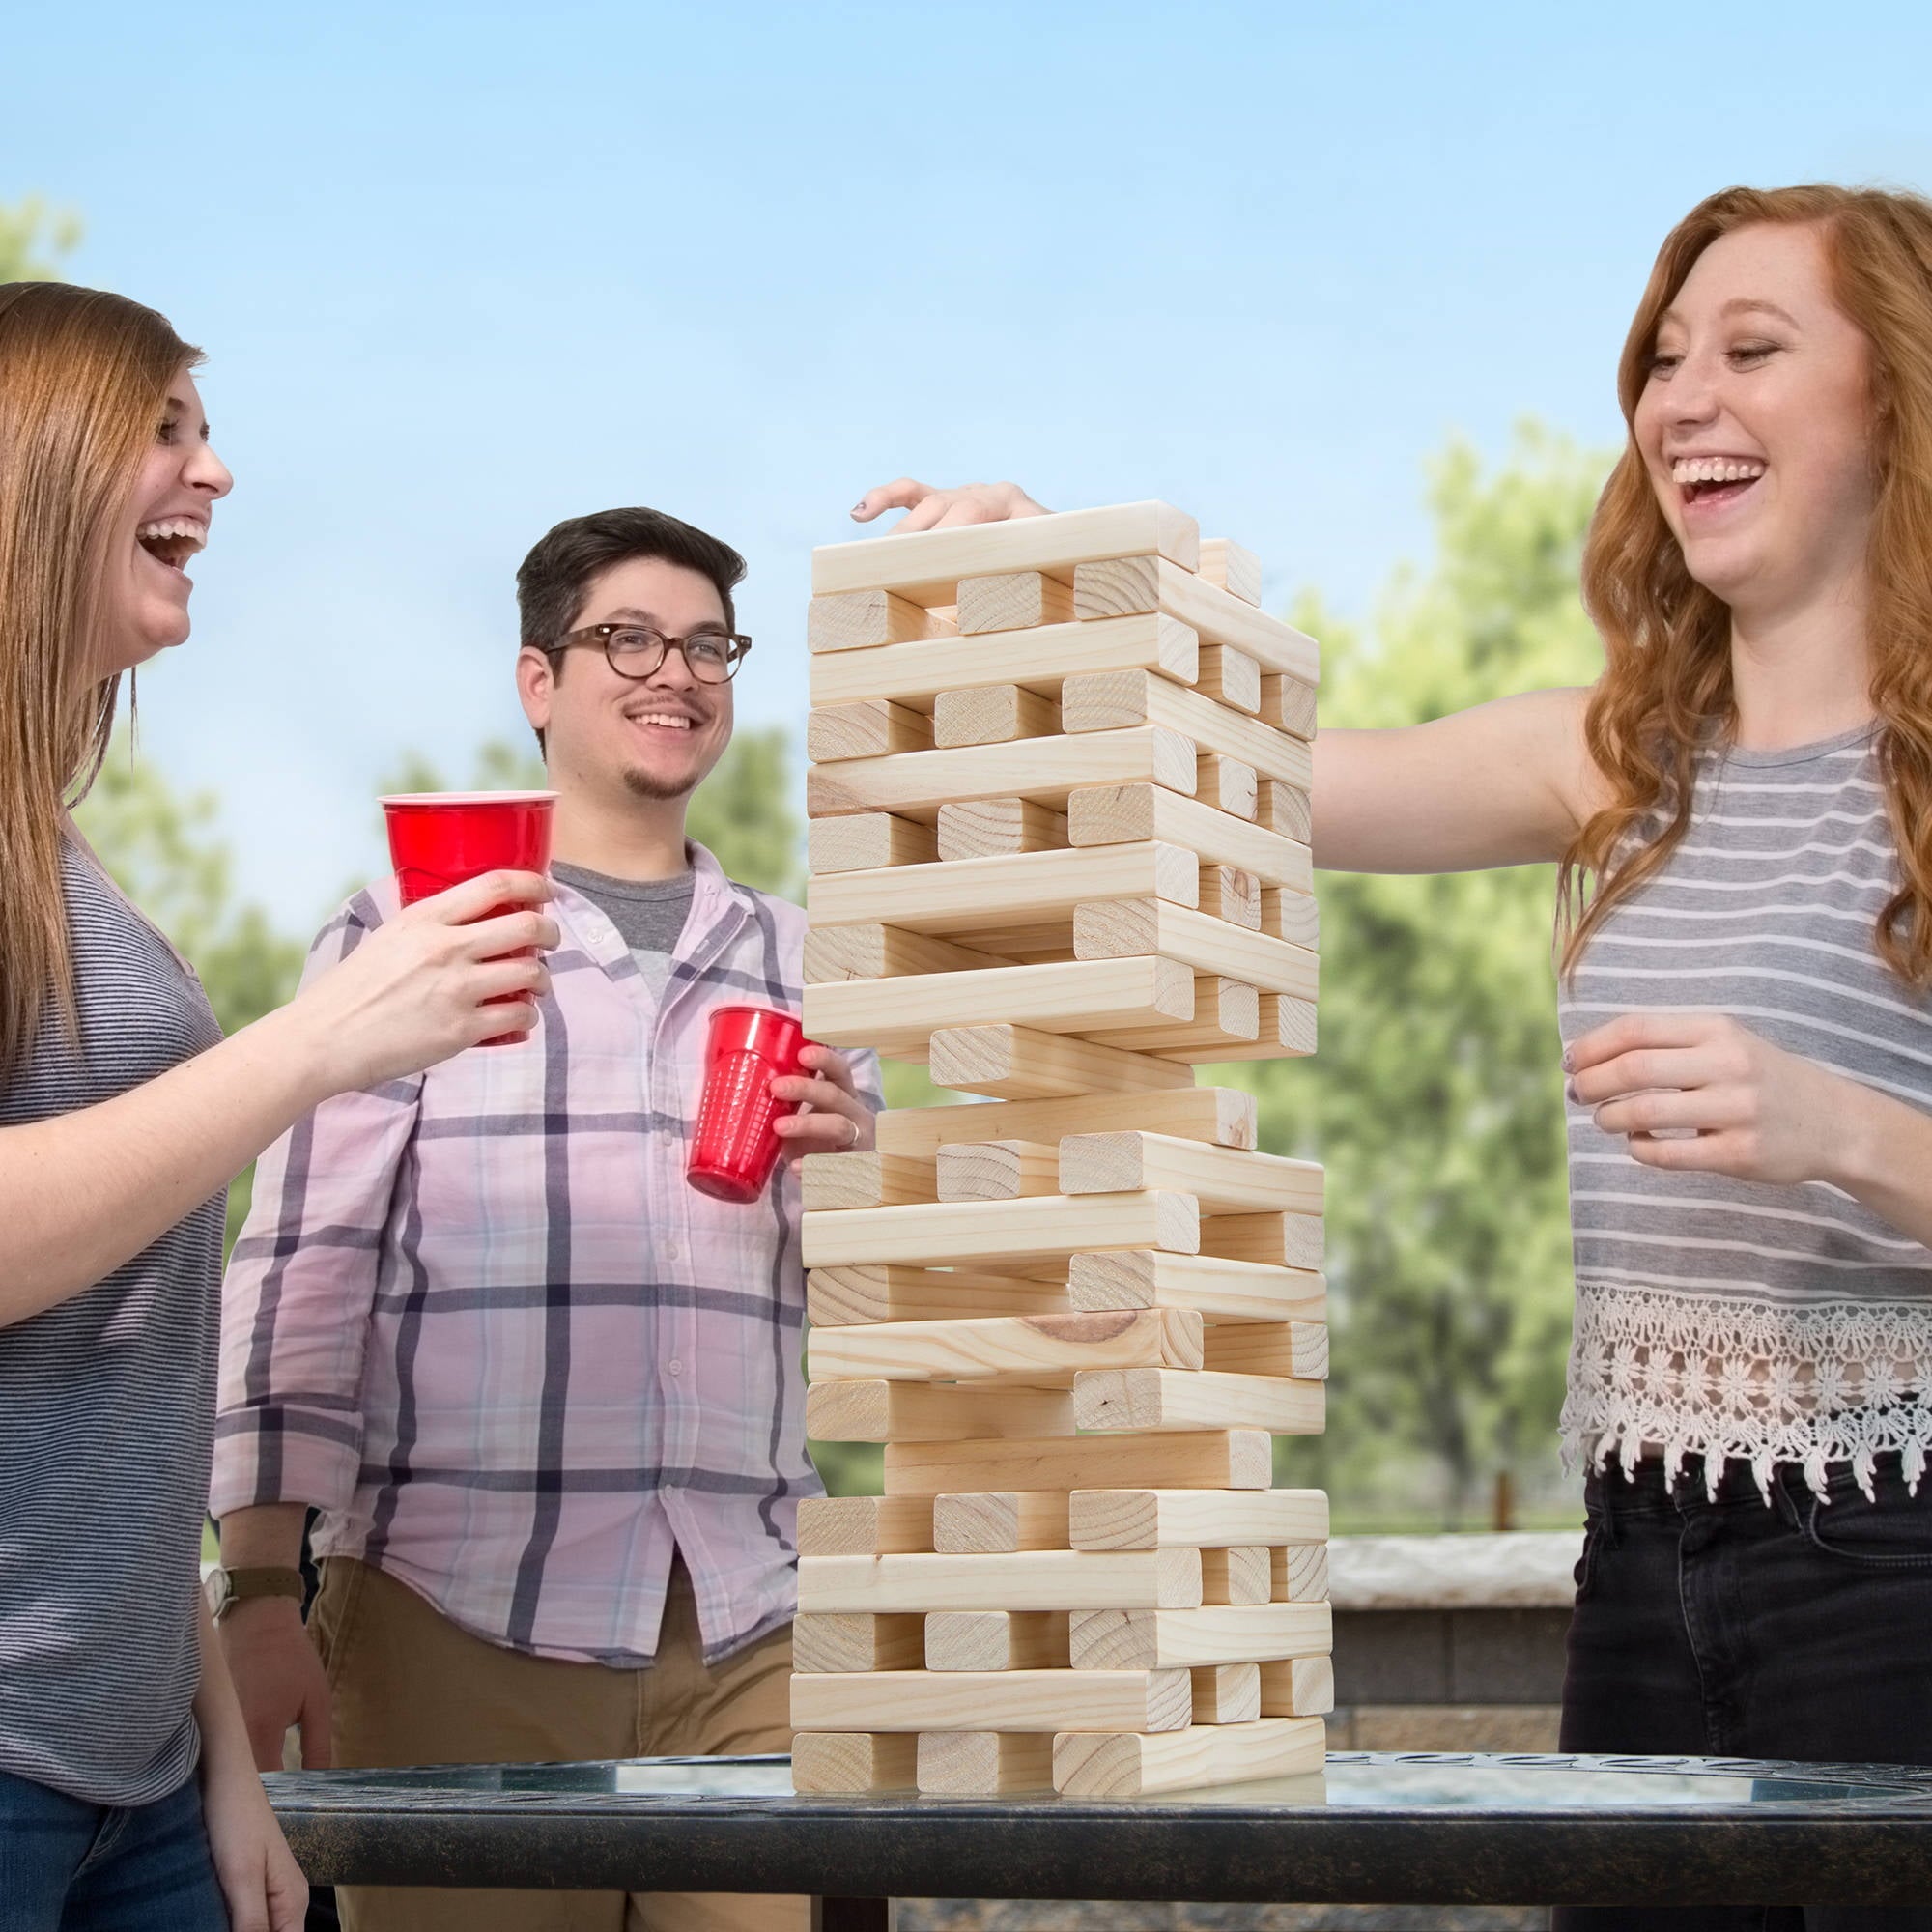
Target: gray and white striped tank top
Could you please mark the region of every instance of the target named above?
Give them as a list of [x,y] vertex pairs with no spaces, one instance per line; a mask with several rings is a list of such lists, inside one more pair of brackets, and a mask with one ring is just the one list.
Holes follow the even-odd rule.
[[[0,1328],[0,1769],[99,1804],[135,1804],[168,1796],[194,1772],[198,1741],[190,1706],[199,1676],[194,1605],[212,1450],[222,1204],[209,1201],[138,1256],[91,1288],[27,1320]],[[26,1065],[0,1091],[0,1127],[39,1121],[105,1101],[166,1071],[220,1037],[202,990],[164,943],[74,848],[66,849],[63,873],[82,1028],[78,1051],[47,1021]]]
[[[1574,1104],[1567,1120],[1577,1300],[1563,1431],[1567,1456],[1632,1461],[1647,1446],[1680,1457],[1748,1458],[1763,1483],[1774,1464],[1798,1464],[1818,1481],[1827,1463],[1850,1460],[1864,1480],[1877,1454],[1896,1449],[1915,1481],[1932,1443],[1932,1253],[1831,1184],[1772,1185],[1642,1167]],[[1904,986],[1876,956],[1873,920],[1898,884],[1898,863],[1868,727],[1821,742],[1772,753],[1713,749],[1698,764],[1691,825],[1662,872],[1608,917],[1558,1001],[1565,1043],[1619,1013],[1641,1009],[1722,1011],[1772,1043],[1932,1113],[1932,1000]]]

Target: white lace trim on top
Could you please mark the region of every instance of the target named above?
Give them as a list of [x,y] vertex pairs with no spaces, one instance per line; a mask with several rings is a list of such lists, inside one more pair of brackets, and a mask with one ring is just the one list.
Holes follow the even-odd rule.
[[1932,1304],[1814,1301],[1801,1307],[1679,1293],[1623,1283],[1580,1281],[1562,1428],[1565,1463],[1604,1469],[1613,1453],[1628,1470],[1646,1450],[1661,1450],[1673,1475],[1690,1453],[1704,1456],[1707,1485],[1714,1496],[1725,1459],[1747,1460],[1766,1496],[1775,1464],[1799,1464],[1815,1492],[1824,1493],[1827,1464],[1849,1462],[1861,1488],[1870,1494],[1875,1458],[1895,1451],[1915,1493],[1932,1449]]

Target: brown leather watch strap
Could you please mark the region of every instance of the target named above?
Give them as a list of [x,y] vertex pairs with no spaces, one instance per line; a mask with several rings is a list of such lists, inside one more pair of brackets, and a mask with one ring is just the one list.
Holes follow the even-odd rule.
[[293,1567],[264,1566],[220,1571],[216,1584],[217,1607],[214,1613],[217,1619],[236,1604],[253,1598],[282,1597],[291,1599],[299,1605],[307,1594],[301,1571]]

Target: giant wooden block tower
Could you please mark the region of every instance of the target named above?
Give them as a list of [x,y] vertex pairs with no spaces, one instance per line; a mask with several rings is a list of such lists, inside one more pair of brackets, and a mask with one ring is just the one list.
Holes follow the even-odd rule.
[[813,572],[806,1029],[816,1039],[927,1063],[934,1083],[987,1101],[886,1113],[875,1151],[810,1156],[803,1169],[812,1436],[885,1443],[885,1494],[803,1503],[792,1708],[799,1790],[1136,1794],[1317,1769],[1332,1692],[1323,1494],[1271,1489],[1271,1435],[1321,1431],[1327,1361],[1319,1166],[1258,1152],[1252,1095],[1195,1085],[1194,1064],[1313,1051],[1318,935],[1308,839],[1317,656],[1313,641],[1260,611],[1258,560],[1161,502],[849,543],[816,552]]

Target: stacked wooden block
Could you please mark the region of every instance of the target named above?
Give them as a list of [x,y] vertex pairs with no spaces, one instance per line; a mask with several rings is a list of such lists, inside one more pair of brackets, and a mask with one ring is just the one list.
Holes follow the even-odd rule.
[[838,545],[813,557],[807,1030],[815,1039],[926,1062],[932,1081],[984,1101],[886,1113],[875,1151],[811,1156],[804,1167],[810,1435],[885,1443],[885,1494],[803,1503],[792,1709],[799,1790],[1137,1794],[1318,1769],[1332,1692],[1324,1495],[1271,1488],[1271,1435],[1321,1431],[1327,1359],[1319,1166],[1258,1152],[1252,1095],[1195,1085],[1194,1065],[1314,1050],[1318,932],[1308,840],[1317,647],[1261,611],[1258,562],[1162,503],[1144,503]]

